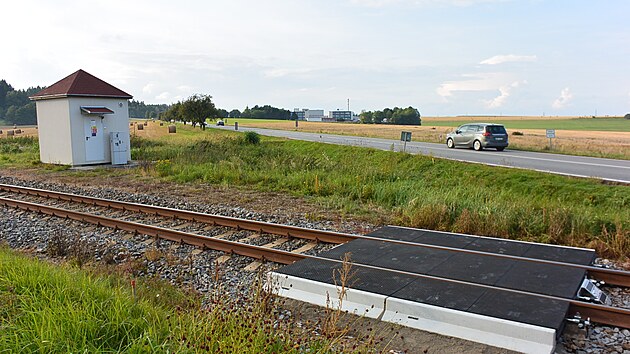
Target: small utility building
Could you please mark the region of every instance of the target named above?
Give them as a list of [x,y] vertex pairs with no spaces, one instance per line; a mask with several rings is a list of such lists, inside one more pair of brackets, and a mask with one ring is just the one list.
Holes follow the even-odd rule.
[[82,70],[79,70],[29,98],[36,102],[40,155],[40,160],[44,163],[72,165],[72,166],[98,164],[125,164],[130,160],[128,100],[133,96]]

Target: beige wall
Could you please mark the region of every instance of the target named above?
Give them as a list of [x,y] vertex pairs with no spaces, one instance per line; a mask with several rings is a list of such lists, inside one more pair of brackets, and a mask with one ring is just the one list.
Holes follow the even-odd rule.
[[[115,113],[104,115],[102,120],[103,126],[103,147],[105,154],[105,159],[100,161],[90,161],[89,164],[111,163],[111,155],[109,143],[109,132],[124,132],[129,142],[129,130],[128,99],[77,97],[42,100],[36,102],[37,107],[38,125],[40,145],[40,158],[42,162],[47,163],[75,165],[82,165],[87,164],[85,146],[85,121],[91,119],[101,120],[100,116],[82,114],[80,106],[105,106]],[[128,161],[132,158],[128,150]]]
[[68,100],[64,99],[52,99],[50,100],[40,100],[36,101],[39,143],[40,149],[40,159],[43,163],[58,164],[73,164],[71,131],[70,128],[70,121],[68,115]]

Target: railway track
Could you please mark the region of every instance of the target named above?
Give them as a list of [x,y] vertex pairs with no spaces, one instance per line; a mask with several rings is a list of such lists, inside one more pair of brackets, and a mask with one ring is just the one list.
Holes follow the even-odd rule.
[[[321,258],[314,255],[274,248],[278,245],[293,239],[301,239],[316,243],[327,243],[338,244],[357,239],[364,239],[405,244],[411,247],[423,247],[518,260],[584,269],[590,277],[615,286],[630,287],[630,272],[562,262],[551,261],[424,244],[366,236],[311,229],[201,213],[177,209],[91,197],[12,185],[0,184],[0,205],[98,225],[196,246],[254,258],[259,260],[288,264],[307,258]],[[621,308],[511,289],[500,288],[518,294],[527,294],[571,303],[569,315],[573,316],[577,314],[594,322],[630,329],[630,309]],[[255,238],[251,235],[235,240],[226,239],[227,232],[214,236],[210,236],[181,230],[186,228],[207,231],[219,227],[246,231],[260,235],[266,234],[275,235],[276,239],[263,245],[250,244],[246,242]],[[438,278],[441,280],[490,288],[496,287],[443,278]],[[386,270],[417,277],[436,278],[432,276],[386,269]],[[164,226],[164,219],[184,222],[174,226]],[[362,267],[377,268],[373,266],[354,263],[353,266]],[[144,220],[153,218],[153,224],[147,224]]]

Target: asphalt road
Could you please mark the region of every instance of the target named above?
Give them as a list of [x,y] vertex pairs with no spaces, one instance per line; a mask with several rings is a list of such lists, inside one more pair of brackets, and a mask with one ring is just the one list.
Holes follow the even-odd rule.
[[[507,149],[501,152],[495,151],[494,149],[479,151],[460,148],[450,149],[444,144],[417,142],[407,142],[405,151],[414,154],[420,154],[449,159],[489,165],[527,169],[557,174],[580,177],[589,177],[624,183],[630,183],[630,161],[556,154],[531,152]],[[291,139],[343,145],[362,146],[376,149],[402,151],[404,147],[402,141],[377,138],[360,137],[292,131],[239,127],[239,131],[254,131],[262,135],[287,138]],[[216,129],[234,130],[233,126],[218,127],[214,126],[207,126]]]

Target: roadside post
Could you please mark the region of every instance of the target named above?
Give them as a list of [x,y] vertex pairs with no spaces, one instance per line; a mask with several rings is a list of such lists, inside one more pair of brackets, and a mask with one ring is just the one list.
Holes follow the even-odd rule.
[[234,124],[235,130],[238,130],[238,122],[234,122]]
[[404,141],[403,152],[406,152],[406,143],[412,140],[411,139],[412,132],[406,131],[402,131],[401,134],[401,141]]
[[546,136],[549,140],[549,150],[553,149],[552,148],[552,139],[555,138],[556,138],[555,131],[555,129],[546,129]]

